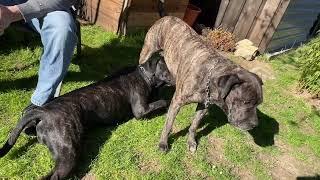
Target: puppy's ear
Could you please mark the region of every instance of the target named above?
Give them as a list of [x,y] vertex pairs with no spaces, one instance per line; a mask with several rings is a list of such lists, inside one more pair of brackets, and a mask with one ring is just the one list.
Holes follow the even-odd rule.
[[217,84],[220,91],[220,97],[223,99],[228,95],[231,89],[234,85],[242,83],[242,82],[236,74],[228,74],[230,75],[225,75],[218,78],[218,80]]
[[170,72],[163,58],[161,58],[158,63],[157,65],[156,72],[156,77],[162,81],[163,81],[169,85],[174,85],[175,83],[173,82],[175,82],[173,77]]
[[162,57],[157,54],[158,53],[153,53],[149,59],[144,63],[146,70],[151,72],[155,72],[157,65],[159,61]]

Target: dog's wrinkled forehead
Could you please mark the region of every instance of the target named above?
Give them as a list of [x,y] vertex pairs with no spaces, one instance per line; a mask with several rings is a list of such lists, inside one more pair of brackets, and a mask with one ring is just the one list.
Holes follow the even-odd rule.
[[250,74],[251,77],[247,77],[244,82],[239,85],[235,86],[231,92],[230,91],[230,95],[234,102],[235,101],[240,101],[242,102],[238,105],[244,104],[242,105],[255,106],[256,106],[262,103],[263,99],[262,88],[262,83],[261,79],[257,76],[255,76],[252,74]]

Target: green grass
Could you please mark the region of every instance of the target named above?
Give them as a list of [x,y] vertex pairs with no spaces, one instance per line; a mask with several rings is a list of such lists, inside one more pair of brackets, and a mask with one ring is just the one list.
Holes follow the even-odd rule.
[[[294,166],[299,169],[307,169],[306,174],[313,176],[320,171],[320,115],[304,99],[294,95],[294,90],[298,83],[300,73],[294,63],[292,55],[286,54],[269,61],[275,72],[276,79],[264,82],[264,103],[259,106],[258,116],[261,122],[259,127],[250,133],[241,131],[228,124],[222,111],[214,107],[210,109],[210,113],[204,120],[198,132],[199,147],[195,154],[190,154],[187,150],[186,145],[188,128],[195,111],[195,105],[189,105],[182,108],[175,122],[174,130],[169,139],[170,151],[166,154],[159,152],[157,146],[161,131],[165,121],[165,114],[148,120],[138,121],[134,119],[114,127],[98,127],[90,130],[85,138],[80,159],[72,179],[78,179],[89,173],[100,179],[245,179],[249,177],[256,179],[273,179],[275,168],[284,168],[277,164],[285,155],[296,159]],[[4,143],[10,131],[19,119],[21,110],[29,103],[29,99],[36,84],[39,59],[42,51],[39,39],[35,37],[28,38],[13,31],[1,37],[0,52],[0,144]],[[81,59],[73,59],[63,85],[62,93],[68,92],[96,81],[116,70],[128,65],[136,65],[143,42],[144,33],[132,34],[124,38],[120,38],[97,27],[86,26],[82,28],[83,53]],[[4,157],[0,161],[0,178],[25,179],[33,179],[46,174],[54,165],[49,152],[46,147],[37,143],[36,139],[21,135],[15,147]],[[287,164],[294,163],[288,160]]]

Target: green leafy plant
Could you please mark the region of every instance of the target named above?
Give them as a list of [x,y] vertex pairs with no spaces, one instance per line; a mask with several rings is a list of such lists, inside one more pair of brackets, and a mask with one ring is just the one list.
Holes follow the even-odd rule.
[[320,37],[317,37],[307,45],[300,49],[299,58],[299,67],[302,72],[299,80],[301,87],[302,88],[306,89],[316,96],[320,97]]

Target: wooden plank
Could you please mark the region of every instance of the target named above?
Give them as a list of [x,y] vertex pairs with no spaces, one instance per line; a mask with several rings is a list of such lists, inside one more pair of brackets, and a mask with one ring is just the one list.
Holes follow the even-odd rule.
[[[109,10],[104,10],[106,9],[102,10],[100,8],[98,13],[98,10],[92,7],[88,7],[87,9],[87,13],[89,14],[85,14],[86,19],[90,22],[93,23],[95,23],[95,21],[98,21],[100,17],[100,15],[107,16],[112,20],[116,20],[120,19],[118,17],[120,13]],[[96,18],[97,16],[97,20]]]
[[[109,31],[115,32],[117,31],[118,23],[118,18],[114,17],[112,13],[108,12],[99,11],[97,20],[96,20],[95,24],[102,26],[105,29]],[[90,15],[85,18],[91,21],[89,22],[94,22],[94,21]],[[92,14],[96,14],[96,10],[92,9]]]
[[126,35],[127,31],[127,23],[130,10],[130,7],[132,3],[132,0],[124,0],[123,2],[123,6],[119,19],[118,27],[117,32],[117,34],[122,36],[125,35]]
[[[156,20],[160,19],[158,12],[157,6],[158,0],[133,0],[130,9],[130,14],[128,18],[128,28],[133,29],[133,28],[150,27]],[[183,18],[186,8],[189,2],[188,0],[167,0],[169,1],[165,1],[165,9],[168,14],[174,16],[181,18]]]
[[220,26],[224,29],[228,30],[229,32],[233,32],[233,31],[238,20],[243,7],[246,1],[247,0],[233,0],[231,1],[230,1],[224,16],[221,22],[221,24]]
[[238,21],[233,32],[234,33],[236,38],[238,41],[246,38],[246,37],[249,32],[251,26],[254,22],[254,20],[258,12],[260,6],[262,2],[262,0],[247,0],[241,13]]
[[223,18],[224,16],[229,3],[229,0],[221,0],[221,1],[218,14],[215,22],[215,26],[214,27],[216,28],[220,26]]
[[282,0],[277,10],[274,15],[272,20],[267,29],[266,32],[263,37],[261,42],[260,43],[259,48],[259,52],[262,53],[265,51],[272,38],[273,35],[276,30],[276,29],[281,21],[282,18],[290,2],[290,0]]
[[[157,6],[158,0],[94,0],[85,0],[85,4],[83,8],[84,16],[89,22],[98,24],[99,25],[110,31],[117,32],[122,31],[121,34],[126,34],[127,23],[131,26],[147,27],[154,23],[159,17]],[[170,14],[182,18],[188,3],[188,0],[171,0],[169,1],[165,1],[166,11]]]
[[263,10],[265,5],[268,0],[262,0],[262,2],[256,15],[254,18],[254,20],[250,27],[250,29],[246,37],[248,39],[250,35],[252,32],[253,28],[256,23],[258,18],[261,14],[262,10]]
[[[128,27],[132,28],[133,27],[150,27],[153,23],[159,19],[160,19],[158,12],[130,12],[130,14],[128,20]],[[184,14],[184,12],[178,12],[170,13],[169,11],[169,15],[174,16],[181,18],[183,18]]]
[[101,0],[99,3],[99,0],[87,0],[84,5],[83,10],[88,18],[89,16],[90,18],[90,19],[94,24],[94,20],[95,22],[97,17],[98,19],[98,14],[95,13],[98,11],[106,14],[111,12],[115,19],[119,17],[121,12],[122,4],[118,4],[121,2],[118,0]]
[[109,31],[116,32],[118,27],[119,20],[121,12],[123,0],[86,0],[84,5],[82,8],[82,13],[86,20],[87,20],[92,23],[96,23],[96,24],[101,26],[105,29]]
[[[141,12],[150,11],[158,11],[157,7],[158,3],[158,0],[133,0],[131,5],[131,9],[134,11]],[[181,11],[185,11],[186,7],[188,3],[188,0],[169,0],[165,1],[165,8],[167,12],[174,12]]]
[[123,0],[86,0],[85,2],[85,6],[92,7],[94,7],[96,9],[100,8],[103,9],[109,9],[113,11],[117,11],[120,12],[122,8],[122,6]]
[[[138,5],[136,4],[131,6],[131,10],[133,11],[140,12],[156,12],[158,11],[157,4],[151,3],[149,4]],[[165,4],[165,10],[168,12],[184,12],[187,6],[188,2],[189,1],[185,0],[179,3],[171,5],[169,4]]]
[[258,47],[274,15],[276,10],[279,5],[281,1],[282,0],[268,0],[264,6],[253,27],[249,36],[249,40],[251,40],[254,44],[254,45]]

